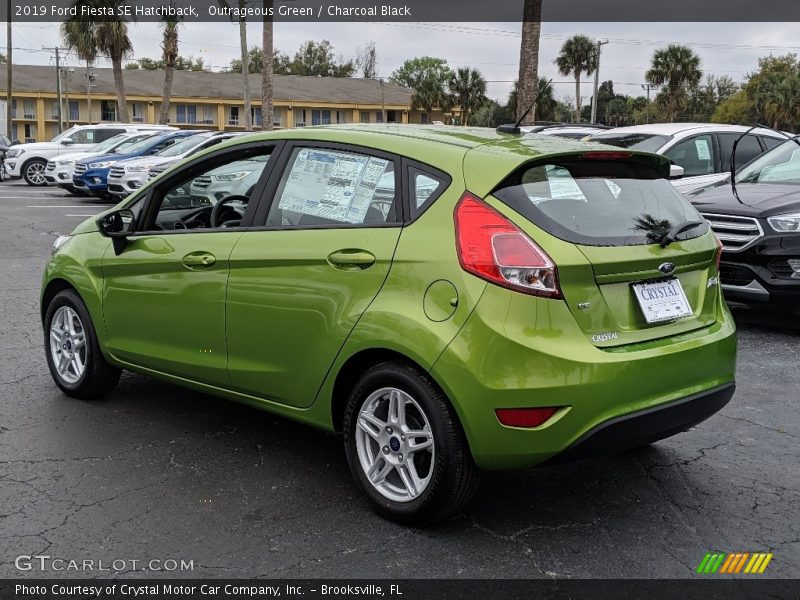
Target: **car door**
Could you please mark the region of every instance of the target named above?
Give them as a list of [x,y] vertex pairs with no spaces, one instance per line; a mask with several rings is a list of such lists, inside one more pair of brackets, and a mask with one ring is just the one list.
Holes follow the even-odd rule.
[[[134,365],[212,385],[228,385],[225,326],[225,298],[231,252],[242,231],[239,226],[249,206],[253,211],[264,187],[254,186],[250,197],[228,194],[221,188],[213,198],[194,198],[190,193],[192,182],[220,168],[248,157],[271,156],[275,143],[241,145],[202,158],[176,171],[155,187],[136,209],[137,231],[118,254],[110,248],[103,259],[103,306],[109,350],[118,359]],[[254,169],[261,169],[261,179],[265,181],[271,162],[267,160],[251,161]]]
[[234,389],[297,407],[311,406],[325,375],[354,326],[379,291],[388,274],[401,230],[402,210],[399,158],[378,151],[336,144],[294,143],[284,148],[282,174],[274,176],[253,224],[262,227],[244,233],[231,254],[227,302],[228,369]]
[[684,168],[684,176],[679,179],[673,180],[673,185],[683,194],[716,182],[723,178],[725,174],[720,172],[718,153],[713,134],[707,133],[693,136],[678,142],[663,152],[672,162]]

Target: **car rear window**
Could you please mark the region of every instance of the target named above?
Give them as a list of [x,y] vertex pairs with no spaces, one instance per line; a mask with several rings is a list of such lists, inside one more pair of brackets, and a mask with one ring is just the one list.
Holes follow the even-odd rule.
[[580,244],[597,246],[654,244],[664,235],[678,225],[691,221],[704,222],[679,235],[677,239],[682,240],[698,237],[707,231],[707,226],[698,212],[659,172],[656,167],[633,160],[590,160],[585,159],[548,162],[523,167],[515,172],[496,188],[493,195],[536,225],[560,239]]

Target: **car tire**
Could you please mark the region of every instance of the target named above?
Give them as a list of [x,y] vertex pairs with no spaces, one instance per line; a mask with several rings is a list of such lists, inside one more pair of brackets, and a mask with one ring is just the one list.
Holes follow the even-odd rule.
[[46,186],[47,182],[44,176],[47,161],[37,158],[28,160],[24,163],[21,170],[22,176],[26,183],[31,186]]
[[108,393],[117,385],[122,370],[107,363],[101,352],[94,327],[89,314],[83,302],[74,290],[65,290],[58,293],[47,307],[44,323],[44,340],[48,367],[52,377],[58,387],[69,396],[82,399],[97,399]]
[[[387,362],[368,369],[350,392],[344,415],[344,440],[347,459],[352,475],[363,492],[369,497],[380,514],[406,525],[426,525],[440,521],[460,511],[469,501],[477,489],[479,474],[456,413],[443,393],[424,372],[408,364]],[[403,406],[402,412],[392,407]]]

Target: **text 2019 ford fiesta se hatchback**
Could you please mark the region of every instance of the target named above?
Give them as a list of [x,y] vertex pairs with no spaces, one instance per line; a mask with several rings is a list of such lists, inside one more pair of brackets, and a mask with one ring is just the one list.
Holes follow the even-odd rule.
[[[703,218],[667,181],[669,161],[656,155],[555,138],[466,128],[355,125],[284,131],[248,137],[219,146],[174,167],[106,213],[58,239],[45,272],[41,297],[47,359],[55,383],[68,395],[90,399],[110,392],[125,368],[262,408],[325,429],[343,432],[347,459],[357,484],[384,514],[407,523],[433,522],[461,509],[475,490],[478,470],[520,468],[641,446],[689,428],[722,408],[734,393],[735,327],[722,299],[718,277],[719,245]],[[213,181],[214,195],[190,192]],[[237,182],[246,177],[256,182],[243,193]]]

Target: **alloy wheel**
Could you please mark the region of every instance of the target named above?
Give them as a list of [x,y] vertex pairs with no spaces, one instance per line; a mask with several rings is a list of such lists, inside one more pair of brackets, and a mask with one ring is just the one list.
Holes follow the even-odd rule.
[[46,181],[44,174],[46,165],[40,162],[34,162],[27,166],[26,171],[27,180],[34,185],[44,185]]
[[409,394],[395,387],[386,387],[373,392],[364,402],[358,414],[356,433],[356,449],[360,464],[367,479],[376,491],[389,500],[404,503],[417,499],[429,485],[433,472],[435,457],[435,443],[429,420],[422,408]]
[[70,306],[62,306],[54,313],[50,327],[50,345],[51,357],[59,377],[68,384],[73,384],[79,381],[85,371],[87,355],[86,336],[83,325],[77,313]]

